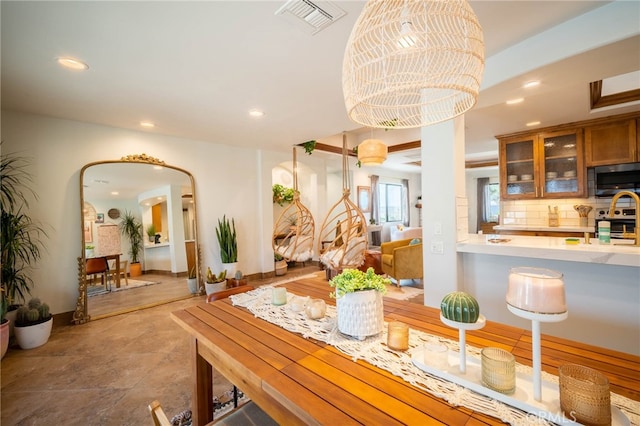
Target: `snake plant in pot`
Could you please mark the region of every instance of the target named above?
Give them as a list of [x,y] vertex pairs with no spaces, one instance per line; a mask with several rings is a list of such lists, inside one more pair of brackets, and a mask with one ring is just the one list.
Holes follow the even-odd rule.
[[237,254],[237,237],[234,219],[228,220],[224,214],[222,220],[218,219],[218,225],[215,230],[220,249],[221,260],[223,268],[231,276],[235,275],[237,268],[238,259]]

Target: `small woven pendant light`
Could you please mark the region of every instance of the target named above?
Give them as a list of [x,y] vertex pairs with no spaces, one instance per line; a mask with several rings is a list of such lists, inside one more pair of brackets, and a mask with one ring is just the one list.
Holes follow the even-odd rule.
[[465,112],[475,105],[479,91],[484,65],[484,45],[482,31],[476,16],[466,0],[368,0],[353,29],[345,51],[343,66],[343,91],[347,113],[352,120],[365,126],[377,128],[416,128],[448,120]]
[[358,160],[364,165],[379,165],[386,161],[388,149],[384,142],[378,139],[367,139],[358,145],[358,153],[357,151]]

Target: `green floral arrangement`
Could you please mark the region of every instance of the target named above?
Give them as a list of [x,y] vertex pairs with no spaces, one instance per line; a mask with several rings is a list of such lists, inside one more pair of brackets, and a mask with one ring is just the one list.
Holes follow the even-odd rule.
[[273,194],[273,203],[277,203],[281,206],[284,206],[284,204],[291,203],[294,198],[295,192],[293,188],[284,187],[283,185],[279,184],[274,184],[272,188]]
[[337,298],[341,297],[348,293],[367,290],[375,290],[385,294],[387,290],[386,285],[391,283],[390,279],[375,274],[374,268],[369,267],[366,272],[355,269],[346,269],[329,281],[330,286],[336,288],[335,292],[330,293],[330,297]]

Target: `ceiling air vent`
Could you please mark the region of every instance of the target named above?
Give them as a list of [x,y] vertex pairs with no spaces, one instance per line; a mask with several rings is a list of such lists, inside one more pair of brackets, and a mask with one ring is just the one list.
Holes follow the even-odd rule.
[[308,0],[290,0],[274,13],[282,16],[307,32],[315,34],[340,18],[346,14],[346,12],[331,2],[325,1],[320,1],[312,2]]

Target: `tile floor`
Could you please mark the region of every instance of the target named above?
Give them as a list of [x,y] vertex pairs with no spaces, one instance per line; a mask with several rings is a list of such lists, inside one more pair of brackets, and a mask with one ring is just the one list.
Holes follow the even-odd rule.
[[[77,326],[72,325],[56,327],[46,345],[26,351],[11,347],[1,362],[1,426],[22,425],[153,425],[146,406],[155,399],[159,400],[169,417],[190,407],[190,391],[189,338],[169,316],[170,312],[204,301],[204,295],[133,312],[101,319]],[[319,271],[316,266],[290,268],[286,276],[273,279],[249,282],[256,285]],[[214,381],[214,394],[222,396],[231,385],[223,378],[218,376]]]

